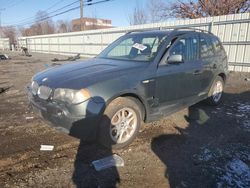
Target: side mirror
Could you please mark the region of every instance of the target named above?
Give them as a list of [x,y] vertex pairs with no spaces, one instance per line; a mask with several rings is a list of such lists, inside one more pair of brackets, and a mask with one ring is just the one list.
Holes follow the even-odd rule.
[[170,55],[167,61],[167,63],[172,64],[176,64],[183,63],[183,59],[182,55],[178,55],[180,54],[176,55]]

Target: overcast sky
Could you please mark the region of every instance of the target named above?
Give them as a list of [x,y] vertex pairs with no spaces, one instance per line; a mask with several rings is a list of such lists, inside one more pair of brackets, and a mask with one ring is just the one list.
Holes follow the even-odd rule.
[[[76,1],[77,0],[60,0],[62,1],[56,0],[0,0],[1,20],[2,25],[19,25],[19,24],[23,26],[23,22],[29,23],[33,20],[36,13],[40,10],[47,10],[47,12],[52,12],[63,7],[64,6]],[[138,3],[142,7],[147,5],[147,0],[112,0],[112,1],[104,3],[84,7],[84,16],[89,17],[94,17],[107,19],[111,19],[114,26],[124,26],[129,25],[129,20],[128,18]],[[59,16],[53,18],[54,21],[61,19],[71,21],[72,19],[79,18],[80,12],[79,8],[76,10],[72,11]],[[77,1],[75,4],[60,11],[56,12],[57,13],[79,6]],[[100,0],[93,0],[93,2],[102,1]],[[48,10],[46,9],[51,8]]]

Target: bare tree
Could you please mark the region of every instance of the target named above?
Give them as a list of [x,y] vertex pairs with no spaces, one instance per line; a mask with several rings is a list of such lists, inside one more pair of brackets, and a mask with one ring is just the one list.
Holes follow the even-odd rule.
[[38,11],[36,15],[35,23],[33,24],[28,28],[23,28],[19,29],[19,30],[23,37],[24,36],[41,35],[47,34],[51,34],[55,33],[55,26],[53,21],[49,17],[48,13],[44,11]]
[[250,10],[250,1],[248,0],[187,0],[189,1],[178,0],[178,2],[172,3],[168,6],[170,7],[165,7],[165,12],[163,16],[167,17],[188,18],[197,18],[211,16],[215,16],[231,14],[249,12]]
[[36,24],[38,35],[41,34],[51,34],[55,33],[55,27],[53,22],[51,18],[50,20],[48,13],[44,11],[38,11],[36,15]]
[[59,33],[64,33],[73,31],[72,30],[72,26],[70,22],[64,20],[61,20],[57,21],[56,31]]
[[148,19],[146,12],[146,10],[141,7],[138,4],[134,9],[133,13],[129,16],[129,19],[130,25],[136,25],[143,24],[147,23]]
[[30,36],[37,35],[41,35],[41,28],[39,28],[39,26],[35,24],[32,25],[28,28],[20,28],[19,30],[22,36]]
[[166,9],[166,3],[165,3],[161,0],[148,0],[147,5],[148,12],[149,16],[150,22],[155,23],[153,22],[158,22],[166,19],[166,17],[164,17],[165,7]]
[[11,26],[6,26],[8,27],[1,27],[1,32],[3,36],[4,37],[9,38],[10,42],[10,44],[15,44],[16,42],[17,32],[16,28]]
[[26,29],[22,27],[19,28],[19,34],[20,32],[21,36],[28,36],[26,32]]

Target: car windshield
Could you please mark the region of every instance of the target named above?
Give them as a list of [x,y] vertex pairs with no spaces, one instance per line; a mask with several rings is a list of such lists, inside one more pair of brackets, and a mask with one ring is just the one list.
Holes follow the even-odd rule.
[[96,57],[101,58],[120,60],[139,61],[145,62],[149,62],[153,60],[157,54],[158,52],[159,47],[163,42],[166,37],[166,33],[146,34],[140,34],[136,33],[138,34],[129,34],[124,36],[120,38],[114,42],[109,46],[101,53]]

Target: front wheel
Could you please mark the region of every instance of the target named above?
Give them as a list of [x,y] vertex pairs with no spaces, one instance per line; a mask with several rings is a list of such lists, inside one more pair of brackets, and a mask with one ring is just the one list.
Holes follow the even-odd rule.
[[214,82],[210,90],[208,100],[207,98],[207,102],[211,105],[215,106],[221,103],[223,95],[224,86],[224,82],[222,78],[219,76],[218,75]]
[[104,112],[99,131],[99,138],[100,144],[104,145],[105,147],[119,149],[124,147],[130,144],[134,139],[139,131],[141,122],[141,114],[139,106],[136,100],[130,98],[126,98],[120,97],[113,101],[109,104]]

